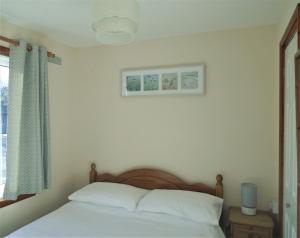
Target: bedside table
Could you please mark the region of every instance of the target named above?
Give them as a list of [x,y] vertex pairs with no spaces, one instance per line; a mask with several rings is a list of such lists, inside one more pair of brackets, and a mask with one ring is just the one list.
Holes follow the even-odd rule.
[[273,238],[273,232],[274,224],[272,219],[268,212],[261,211],[257,211],[257,215],[253,216],[249,216],[241,214],[241,209],[236,207],[231,207],[229,210],[230,233],[230,238]]

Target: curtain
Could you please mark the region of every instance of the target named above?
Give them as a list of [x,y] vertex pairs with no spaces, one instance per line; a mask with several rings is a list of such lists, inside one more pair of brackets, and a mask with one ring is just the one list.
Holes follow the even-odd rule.
[[47,56],[47,51],[45,47],[36,45],[32,45],[32,50],[28,51],[26,42],[21,40],[19,46],[10,46],[9,76],[8,115],[7,148],[7,172],[3,198],[9,200],[16,200],[19,194],[36,194],[49,187],[50,174],[49,155],[49,127],[48,104],[48,79]]

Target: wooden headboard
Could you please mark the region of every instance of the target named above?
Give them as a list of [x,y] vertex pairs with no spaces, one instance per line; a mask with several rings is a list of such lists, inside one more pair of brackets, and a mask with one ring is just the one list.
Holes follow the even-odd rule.
[[148,169],[146,168],[130,170],[123,173],[115,176],[111,174],[107,173],[102,174],[98,174],[96,170],[96,165],[91,163],[90,179],[90,183],[97,182],[110,182],[126,184],[146,189],[174,189],[192,191],[206,193],[217,196],[223,199],[223,178],[220,174],[216,176],[216,183],[215,187],[211,187],[201,183],[189,184],[180,179],[174,175],[164,171],[156,169]]

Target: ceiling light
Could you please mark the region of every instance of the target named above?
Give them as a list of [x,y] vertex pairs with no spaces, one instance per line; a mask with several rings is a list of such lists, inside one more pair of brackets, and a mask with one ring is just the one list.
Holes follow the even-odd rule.
[[132,42],[135,38],[135,34],[138,28],[139,12],[139,5],[137,0],[93,0],[93,4],[92,8],[93,16],[92,29],[96,32],[96,36],[97,40],[104,44],[117,45],[121,45],[126,44]]

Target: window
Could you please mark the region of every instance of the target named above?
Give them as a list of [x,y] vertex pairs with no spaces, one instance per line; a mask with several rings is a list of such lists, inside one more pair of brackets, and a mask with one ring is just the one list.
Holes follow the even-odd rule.
[[6,161],[7,141],[7,128],[8,96],[8,88],[9,70],[8,65],[9,67],[9,57],[0,55],[0,94],[1,98],[0,105],[0,198],[2,198],[6,179]]

